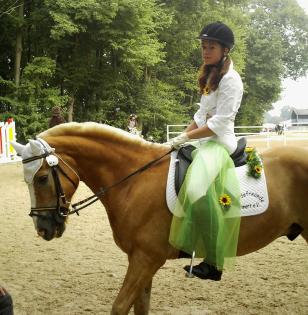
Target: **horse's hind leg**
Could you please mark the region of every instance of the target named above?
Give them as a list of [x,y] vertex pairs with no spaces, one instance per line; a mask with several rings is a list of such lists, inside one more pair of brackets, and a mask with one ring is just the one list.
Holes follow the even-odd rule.
[[149,313],[150,303],[151,292],[152,284],[152,279],[149,284],[146,287],[135,301],[134,306],[134,314],[137,315],[146,315]]

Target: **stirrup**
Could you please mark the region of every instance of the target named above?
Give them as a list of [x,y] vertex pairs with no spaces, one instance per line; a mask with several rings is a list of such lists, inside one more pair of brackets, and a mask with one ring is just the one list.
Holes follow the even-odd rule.
[[195,251],[193,251],[191,258],[191,263],[190,261],[189,269],[186,273],[185,276],[188,278],[193,278],[195,277],[193,273],[192,274],[194,260],[195,256]]

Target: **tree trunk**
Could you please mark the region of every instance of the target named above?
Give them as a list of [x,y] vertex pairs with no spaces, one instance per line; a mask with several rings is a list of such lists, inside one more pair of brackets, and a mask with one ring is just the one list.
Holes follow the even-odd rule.
[[68,105],[68,122],[72,122],[73,120],[73,113],[74,107],[75,97],[73,96],[69,98]]
[[149,81],[148,80],[148,70],[147,66],[145,66],[144,73],[145,82]]
[[17,10],[18,10],[18,14],[19,26],[17,30],[16,41],[16,46],[15,65],[15,82],[16,86],[19,86],[20,80],[20,74],[21,70],[20,68],[21,64],[22,50],[22,29],[24,17],[24,1],[22,0]]

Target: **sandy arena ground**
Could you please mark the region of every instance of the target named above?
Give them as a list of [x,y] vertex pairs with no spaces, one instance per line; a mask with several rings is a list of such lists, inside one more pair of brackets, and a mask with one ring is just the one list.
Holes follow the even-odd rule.
[[[0,164],[0,191],[1,195],[0,214],[1,221],[0,230],[0,283],[7,288],[13,296],[16,315],[74,315],[109,314],[113,302],[119,289],[126,270],[127,262],[125,254],[120,251],[114,243],[106,214],[102,205],[98,202],[82,212],[79,218],[73,215],[62,238],[47,242],[37,237],[31,219],[28,215],[29,203],[29,195],[23,179],[21,163],[10,164]],[[267,315],[271,314],[288,315],[295,314],[303,315],[308,314],[308,257],[307,244],[300,236],[292,243],[284,237],[277,240],[265,248],[249,255],[237,259],[236,267],[234,271],[224,273],[222,281],[212,282],[185,278],[182,268],[189,260],[168,261],[154,277],[150,315],[195,315],[216,314]],[[87,197],[90,193],[85,186],[81,186],[77,193],[78,200]]]

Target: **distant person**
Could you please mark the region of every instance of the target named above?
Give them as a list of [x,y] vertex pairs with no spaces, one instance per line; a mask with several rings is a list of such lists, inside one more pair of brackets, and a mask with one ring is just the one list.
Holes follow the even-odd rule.
[[55,126],[66,122],[62,114],[61,108],[58,106],[54,106],[52,109],[52,116],[49,121],[49,128],[51,128]]
[[11,295],[2,287],[0,285],[0,315],[13,315],[13,303]]
[[275,130],[278,135],[281,135],[283,133],[283,129],[281,125],[279,124],[278,123],[275,127]]
[[133,133],[135,128],[137,128],[137,116],[134,114],[132,114],[129,116],[128,125],[127,127],[129,132]]
[[131,114],[129,117],[127,128],[130,133],[136,135],[141,136],[141,133],[139,129],[138,131],[138,116],[134,114]]

